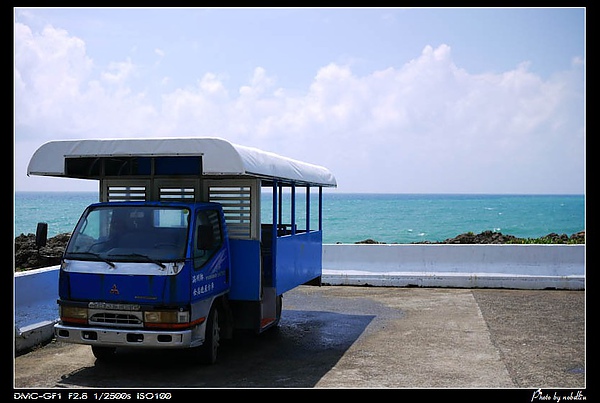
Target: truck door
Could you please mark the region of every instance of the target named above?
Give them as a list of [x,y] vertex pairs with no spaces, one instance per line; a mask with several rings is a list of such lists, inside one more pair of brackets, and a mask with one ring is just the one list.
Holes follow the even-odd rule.
[[196,210],[192,243],[193,272],[192,277],[192,299],[205,298],[212,294],[218,294],[227,291],[229,283],[229,250],[221,214],[218,209],[210,209],[203,208]]

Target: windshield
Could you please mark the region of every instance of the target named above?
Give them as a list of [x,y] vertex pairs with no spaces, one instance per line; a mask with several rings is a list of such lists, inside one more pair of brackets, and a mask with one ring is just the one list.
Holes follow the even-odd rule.
[[65,257],[69,259],[99,260],[107,262],[120,261],[148,261],[157,263],[184,259],[187,241],[187,236],[190,213],[189,209],[182,207],[148,206],[95,206],[88,209],[77,225],[65,253]]

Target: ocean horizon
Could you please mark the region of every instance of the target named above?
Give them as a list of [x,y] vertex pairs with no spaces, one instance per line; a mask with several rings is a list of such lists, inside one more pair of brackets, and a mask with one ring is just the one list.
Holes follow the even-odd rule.
[[[536,238],[552,233],[569,235],[585,230],[585,195],[568,194],[413,194],[375,193],[345,193],[323,189],[323,242],[327,244],[359,242],[368,239],[388,243],[439,242],[466,232],[479,233],[487,230],[523,238]],[[90,204],[98,201],[98,191],[16,191],[14,195],[14,235],[35,233],[38,222],[48,222],[48,237],[71,232],[85,207]],[[263,194],[263,214],[269,211],[270,203]]]

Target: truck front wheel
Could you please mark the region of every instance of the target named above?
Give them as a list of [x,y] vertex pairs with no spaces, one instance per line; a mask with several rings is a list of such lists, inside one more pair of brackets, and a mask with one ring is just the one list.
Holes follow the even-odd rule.
[[91,346],[92,352],[94,356],[95,356],[97,360],[107,360],[115,356],[116,349],[117,348],[113,347]]
[[214,364],[217,359],[217,354],[220,341],[219,311],[214,305],[211,309],[206,323],[205,338],[203,345],[196,347],[197,351],[197,357],[202,364]]

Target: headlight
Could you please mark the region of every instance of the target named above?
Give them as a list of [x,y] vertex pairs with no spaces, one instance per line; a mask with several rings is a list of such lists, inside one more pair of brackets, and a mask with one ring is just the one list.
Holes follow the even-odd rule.
[[60,306],[60,316],[62,320],[66,322],[87,323],[88,317],[88,312],[87,308],[83,307],[67,306]]
[[174,324],[189,323],[189,312],[185,311],[145,311],[144,314],[144,321],[148,324]]

